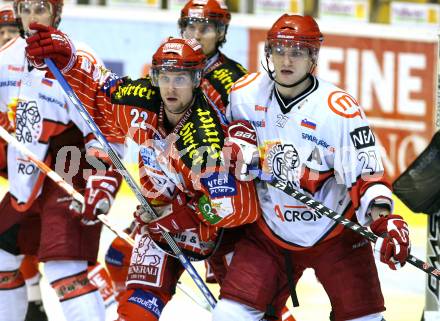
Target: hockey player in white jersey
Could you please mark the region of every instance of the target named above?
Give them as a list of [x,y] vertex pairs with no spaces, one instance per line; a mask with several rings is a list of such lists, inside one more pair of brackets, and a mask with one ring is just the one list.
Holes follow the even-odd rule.
[[[374,253],[393,270],[404,265],[411,249],[407,225],[401,216],[392,214],[393,206],[389,185],[384,179],[380,153],[364,113],[355,98],[341,89],[313,75],[323,37],[317,24],[312,17],[285,14],[279,18],[268,32],[265,49],[267,73],[248,74],[235,83],[231,91],[227,113],[235,132],[228,142],[238,151],[240,165],[244,179],[247,173],[249,161],[259,155],[259,165],[263,172],[298,189],[349,219],[371,228],[374,233],[384,237],[383,242],[376,243]],[[306,268],[313,268],[329,297],[332,306],[331,321],[382,321],[385,307],[370,243],[359,235],[324,216],[317,214],[293,198],[263,181],[256,183],[263,217],[248,229],[246,237],[239,241],[228,273],[221,287],[221,299],[214,310],[213,321],[247,320],[260,320],[269,305],[277,316],[290,291],[295,298],[294,286]]]
[[[26,255],[23,260],[20,268],[20,272],[23,276],[26,284],[28,296],[28,307],[25,321],[47,321],[47,317],[43,307],[40,287],[39,282],[40,284],[41,275],[38,268],[38,259],[34,256]],[[1,47],[11,40],[19,35],[19,28],[11,3],[0,7],[0,47]]]
[[[37,69],[30,65],[25,55],[26,41],[21,37],[15,37],[0,50],[0,121],[2,126],[15,134],[16,138],[53,169],[58,171],[77,189],[85,192],[86,203],[84,208],[72,207],[72,199],[59,187],[38,170],[35,165],[11,146],[2,145],[0,160],[9,180],[9,190],[0,204],[0,320],[23,321],[26,315],[27,301],[26,289],[19,268],[24,254],[37,255],[39,260],[44,263],[45,275],[58,296],[66,320],[73,321],[88,320],[101,321],[105,320],[105,308],[101,297],[95,286],[90,283],[87,274],[88,263],[95,263],[97,255],[101,226],[96,224],[96,213],[108,211],[122,178],[94,152],[85,158],[85,150],[96,152],[100,146],[56,80],[45,78],[45,72]],[[20,18],[21,36],[29,33],[29,24],[35,22],[56,28],[61,20],[62,0],[15,0],[14,5],[15,15]],[[94,63],[98,59],[83,45],[77,46],[80,54],[87,55]]]

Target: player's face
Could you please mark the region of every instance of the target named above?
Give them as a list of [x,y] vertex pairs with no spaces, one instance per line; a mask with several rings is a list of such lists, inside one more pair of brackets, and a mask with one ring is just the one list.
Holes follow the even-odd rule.
[[224,36],[224,32],[219,32],[216,27],[214,23],[200,22],[191,21],[183,28],[182,33],[183,38],[188,39],[194,38],[201,44],[203,52],[208,58],[217,52],[217,44]]
[[305,74],[309,73],[313,65],[313,64],[308,47],[276,45],[271,47],[271,56],[275,72],[275,79],[282,84],[293,84],[303,78]]
[[161,71],[158,76],[158,81],[161,97],[164,103],[166,109],[172,113],[177,114],[184,112],[192,101],[193,97],[194,84],[192,74],[188,71]]
[[26,0],[18,3],[18,15],[21,19],[25,33],[29,33],[29,25],[33,22],[48,26],[51,26],[53,22],[53,8],[51,3],[47,1],[43,0]]
[[0,47],[4,45],[7,42],[19,34],[19,30],[18,27],[7,25],[3,25],[5,26],[0,26]]

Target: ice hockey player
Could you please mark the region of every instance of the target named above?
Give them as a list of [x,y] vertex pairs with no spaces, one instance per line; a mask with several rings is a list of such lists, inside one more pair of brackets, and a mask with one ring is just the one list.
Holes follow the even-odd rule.
[[204,1],[196,0],[189,0],[182,10],[178,23],[182,37],[186,39],[195,38],[202,46],[203,52],[208,58],[203,74],[203,78],[201,88],[205,93],[220,110],[224,112],[228,102],[229,93],[233,83],[247,73],[247,70],[240,64],[224,55],[220,50],[221,46],[226,42],[226,36],[229,25],[231,19],[231,15],[223,0],[208,0]]
[[[66,193],[37,169],[35,165],[9,145],[1,153],[1,164],[6,168],[9,181],[9,191],[0,204],[0,277],[1,281],[0,302],[0,314],[2,319],[10,321],[23,321],[26,315],[27,297],[23,277],[19,270],[24,254],[37,255],[39,261],[44,263],[45,275],[58,296],[66,320],[104,320],[104,304],[95,286],[90,283],[87,277],[87,265],[96,261],[101,226],[96,224],[96,213],[108,210],[121,180],[119,174],[115,173],[104,159],[97,159],[94,152],[85,158],[86,147],[90,152],[100,146],[57,82],[45,77],[45,72],[34,68],[25,56],[25,38],[16,37],[0,50],[0,82],[5,85],[0,87],[1,125],[15,134],[16,138],[53,169],[61,171],[66,180],[85,193],[86,203],[84,209],[70,209],[72,200]],[[60,22],[63,0],[15,0],[14,11],[20,22],[21,36],[30,35],[29,25],[32,21],[56,28]],[[82,55],[87,55],[90,60],[96,62],[97,58],[88,48],[81,45],[77,51]]]
[[[136,244],[133,250],[127,281],[128,291],[121,300],[118,311],[121,320],[158,320],[164,306],[174,294],[177,281],[184,269],[178,260],[159,249],[155,242],[165,249],[160,231],[165,230],[175,235],[180,246],[195,258],[206,258],[216,246],[221,227],[230,228],[255,221],[259,214],[253,182],[239,182],[227,171],[222,171],[221,153],[227,131],[221,111],[207,100],[200,87],[206,57],[203,53],[200,44],[194,39],[169,38],[154,54],[151,72],[151,77],[135,80],[120,78],[113,74],[102,72],[83,58],[75,55],[73,47],[58,51],[48,48],[59,48],[59,42],[66,43],[68,37],[58,31],[36,25],[37,34],[28,39],[27,55],[33,56],[36,64],[45,57],[51,57],[66,77],[105,134],[113,136],[112,140],[122,142],[128,135],[140,145],[139,167],[143,193],[160,214],[160,218],[153,220],[140,208],[135,214],[142,227],[136,237]],[[222,256],[223,252],[229,245],[226,237],[226,243],[221,242],[210,260],[220,281],[225,273],[224,261],[214,259]],[[73,67],[65,69],[71,59],[76,61]],[[143,304],[139,302],[154,302],[154,304]]]
[[[39,284],[41,277],[39,270],[37,257],[35,256],[26,255],[23,259],[22,263],[20,267],[20,272],[24,279],[27,288],[28,302],[26,317],[25,321],[45,321],[47,318],[42,302],[41,290]],[[19,29],[12,5],[7,4],[0,9],[0,48],[12,39],[19,36]],[[6,172],[4,176],[8,176]]]
[[[408,227],[401,216],[392,214],[393,206],[389,185],[383,178],[383,168],[380,154],[362,108],[350,94],[313,75],[323,37],[313,17],[283,14],[268,31],[265,48],[267,73],[256,73],[245,76],[232,87],[227,114],[229,121],[243,120],[238,130],[249,134],[234,138],[245,159],[251,159],[260,151],[259,165],[264,172],[303,192],[349,219],[371,228],[374,233],[385,238],[375,244],[375,251],[381,261],[396,269],[405,264],[410,248]],[[256,184],[263,214],[256,224],[250,226],[245,236],[236,244],[234,258],[221,287],[221,299],[213,311],[213,321],[260,320],[269,304],[277,316],[289,293],[296,299],[294,286],[306,268],[313,268],[329,297],[332,307],[331,321],[380,321],[385,308],[371,246],[367,240],[324,216],[318,215],[304,205],[264,181]],[[273,62],[273,71],[269,67],[269,61]]]
[[[220,47],[226,42],[226,36],[231,16],[230,12],[223,1],[213,0],[189,0],[182,9],[178,23],[181,35],[185,39],[195,38],[200,44],[203,52],[208,58],[203,71],[202,76],[201,88],[207,97],[224,113],[226,107],[228,103],[228,96],[233,83],[247,73],[246,69],[240,64],[233,60],[227,57],[220,51]],[[121,239],[117,237],[112,243],[106,254],[106,265],[112,277],[117,293],[125,290],[123,285],[128,269],[127,262],[128,264],[132,248]],[[206,260],[205,264],[207,268],[206,279],[210,283],[216,283],[215,278]],[[224,236],[229,238],[241,236],[238,232],[234,235]],[[128,227],[127,231],[131,231]]]

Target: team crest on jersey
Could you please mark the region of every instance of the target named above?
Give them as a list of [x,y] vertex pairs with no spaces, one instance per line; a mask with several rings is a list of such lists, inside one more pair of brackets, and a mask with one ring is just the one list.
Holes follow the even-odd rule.
[[16,128],[16,137],[19,142],[26,143],[30,143],[34,140],[37,140],[40,134],[41,128],[41,118],[36,101],[18,101],[16,108],[15,120]]
[[295,186],[299,187],[300,167],[300,158],[298,153],[294,146],[290,144],[282,145],[284,144],[276,144],[269,150],[267,155],[266,162],[268,169],[272,175],[280,181],[291,184]]

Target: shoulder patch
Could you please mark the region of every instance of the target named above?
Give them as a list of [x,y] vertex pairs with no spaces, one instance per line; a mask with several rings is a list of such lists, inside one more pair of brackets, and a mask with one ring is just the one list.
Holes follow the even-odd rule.
[[151,84],[150,78],[142,78],[135,80],[128,78],[122,78],[120,83],[112,92],[111,97],[112,103],[119,104],[129,105],[133,106],[140,107],[150,110],[157,110],[160,105],[161,100],[159,90]]
[[358,116],[363,118],[361,109],[359,104],[356,99],[344,91],[338,90],[333,92],[329,94],[328,99],[328,105],[331,110],[336,114],[345,118],[353,118]]

